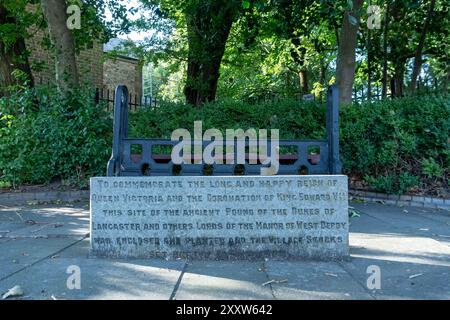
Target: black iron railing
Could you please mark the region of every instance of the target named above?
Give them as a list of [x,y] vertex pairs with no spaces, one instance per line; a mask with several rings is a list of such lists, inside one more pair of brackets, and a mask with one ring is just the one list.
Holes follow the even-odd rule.
[[[143,96],[135,94],[128,93],[128,106],[130,110],[137,110],[140,108],[147,108],[156,107],[158,102],[156,98],[147,96]],[[105,102],[107,106],[107,110],[113,110],[113,106],[115,105],[115,94],[112,90],[96,88],[95,99],[96,104],[100,104],[101,102]]]
[[[183,175],[189,176],[212,175],[220,176],[231,175],[259,175],[262,168],[269,166],[258,161],[250,161],[251,155],[246,153],[245,164],[237,164],[237,154],[234,142],[233,164],[217,164],[207,165],[200,163],[201,159],[191,158],[191,164],[177,165],[173,163],[169,152],[156,151],[166,148],[171,149],[180,142],[160,139],[128,139],[128,127],[129,95],[126,86],[118,86],[115,93],[113,147],[112,156],[108,163],[107,170],[107,176],[160,176]],[[280,155],[278,175],[317,174],[341,174],[341,163],[339,157],[339,96],[337,86],[331,86],[327,94],[327,109],[326,120],[327,136],[322,140],[279,140],[279,149],[287,148],[296,149],[289,154]],[[203,149],[212,142],[201,142]],[[267,140],[267,149],[271,151],[271,141]],[[228,142],[224,142],[223,149],[225,150]],[[192,151],[195,142],[192,142]],[[248,146],[248,140],[246,140],[246,146]]]

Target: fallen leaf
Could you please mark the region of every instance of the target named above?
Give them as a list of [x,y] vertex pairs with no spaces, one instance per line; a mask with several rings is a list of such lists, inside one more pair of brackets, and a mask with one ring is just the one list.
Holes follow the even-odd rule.
[[360,217],[360,212],[353,207],[349,206],[348,209],[350,219],[351,218],[356,217]]
[[15,211],[15,214],[20,218],[23,223],[24,221],[24,220],[21,214],[17,211]]
[[268,281],[262,284],[262,286],[265,286],[270,284],[275,283],[275,280],[272,280]]
[[23,289],[19,286],[17,285],[7,291],[2,297],[2,299],[7,299],[9,297],[22,296],[24,294]]
[[287,279],[277,280],[271,279],[273,280],[270,280],[262,284],[262,286],[264,286],[274,283],[278,284],[283,283],[289,282],[288,281]]

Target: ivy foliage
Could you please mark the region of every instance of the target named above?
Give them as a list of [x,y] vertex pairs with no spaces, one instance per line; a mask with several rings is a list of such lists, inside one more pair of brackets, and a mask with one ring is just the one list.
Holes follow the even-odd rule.
[[[104,175],[105,166],[110,154],[112,131],[112,121],[110,115],[94,104],[93,94],[85,90],[76,90],[66,97],[61,97],[55,90],[47,89],[43,90],[34,89],[0,99],[0,165],[0,180],[7,181],[14,186],[26,183],[47,183],[56,177],[61,178],[71,185],[85,186],[89,177],[97,175]],[[39,100],[39,110],[35,106],[35,100]]]

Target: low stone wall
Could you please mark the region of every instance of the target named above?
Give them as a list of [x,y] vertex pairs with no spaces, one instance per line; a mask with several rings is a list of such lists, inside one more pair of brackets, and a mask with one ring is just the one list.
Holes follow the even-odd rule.
[[371,202],[383,202],[384,204],[402,206],[407,206],[439,209],[443,209],[450,210],[450,199],[437,198],[424,196],[402,195],[390,195],[382,193],[364,191],[356,190],[350,190],[349,193],[350,199],[358,199]]
[[30,202],[46,202],[57,201],[72,202],[84,200],[89,200],[89,190],[80,190],[78,191],[59,191],[37,192],[22,192],[0,193],[0,205],[15,205],[26,204]]

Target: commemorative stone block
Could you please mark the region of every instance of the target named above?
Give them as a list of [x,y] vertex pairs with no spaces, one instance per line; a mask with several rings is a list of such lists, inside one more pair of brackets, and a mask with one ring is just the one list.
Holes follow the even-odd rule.
[[91,211],[91,253],[98,256],[129,258],[165,257],[170,258],[246,259],[254,257],[293,258],[307,258],[324,260],[345,258],[348,254],[348,233],[349,229],[347,176],[341,175],[323,175],[289,176],[174,176],[152,177],[96,177],[91,179],[90,207]]

